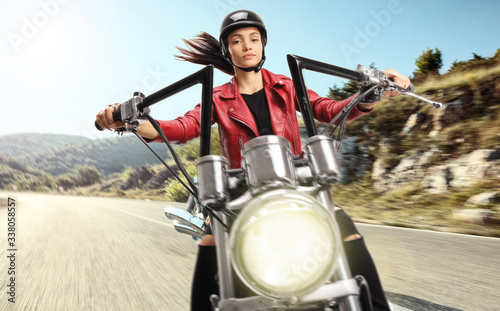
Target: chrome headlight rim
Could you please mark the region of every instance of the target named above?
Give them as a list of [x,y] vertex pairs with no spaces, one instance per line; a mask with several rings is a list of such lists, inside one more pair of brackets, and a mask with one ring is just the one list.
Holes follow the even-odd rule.
[[[312,292],[332,278],[335,268],[335,263],[339,246],[337,242],[338,230],[331,210],[325,207],[314,198],[306,193],[295,190],[285,189],[267,191],[252,199],[243,209],[233,224],[229,237],[233,268],[244,284],[257,294],[276,300],[291,301]],[[297,278],[301,280],[301,285],[286,289],[287,285],[271,285],[263,281],[263,279],[248,271],[248,261],[243,254],[248,254],[248,249],[240,245],[256,239],[246,237],[247,231],[257,221],[259,213],[261,218],[265,215],[276,218],[278,214],[280,219],[294,213],[300,217],[305,217],[310,221],[309,228],[313,225],[317,225],[318,232],[322,232],[321,236],[312,236],[318,238],[319,242],[307,243],[300,237],[302,243],[297,247],[306,248],[311,244],[314,249],[303,253],[308,254],[306,258],[298,263],[299,270],[309,270],[310,265],[316,266],[314,273],[310,274],[294,269],[289,271],[293,274],[285,273],[297,282]],[[276,216],[268,210],[276,208]],[[283,202],[290,203],[293,208],[286,206]],[[298,246],[294,244],[290,249],[294,249]],[[302,283],[302,278],[308,279]],[[298,231],[294,231],[296,238]],[[305,230],[308,232],[316,230]],[[273,226],[265,226],[268,228]]]

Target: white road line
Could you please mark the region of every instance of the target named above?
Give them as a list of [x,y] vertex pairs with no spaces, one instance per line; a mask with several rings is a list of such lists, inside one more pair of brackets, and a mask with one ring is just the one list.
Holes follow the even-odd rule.
[[394,311],[412,311],[409,309],[405,308],[401,306],[396,305],[389,302],[391,310]]
[[145,217],[131,212],[126,211],[116,208],[108,206],[101,206],[103,207],[111,209],[127,214],[132,215],[139,218],[161,225],[166,226],[170,228],[172,228],[172,226],[171,224],[167,222],[167,217],[165,217],[165,222],[160,221]]
[[395,226],[391,226],[383,225],[371,224],[360,222],[356,222],[356,225],[363,226],[381,227],[385,227],[393,229],[411,231],[417,231],[431,233],[450,235],[453,235],[463,237],[472,238],[485,239],[489,239],[496,240],[500,242],[500,238],[492,237],[481,236],[465,234],[446,232],[429,230],[427,229],[410,228]]

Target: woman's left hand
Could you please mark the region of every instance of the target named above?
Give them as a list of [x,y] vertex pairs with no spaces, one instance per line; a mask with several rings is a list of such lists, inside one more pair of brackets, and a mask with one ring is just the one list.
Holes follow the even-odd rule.
[[[388,69],[384,71],[384,72],[386,76],[394,81],[397,85],[406,89],[410,86],[411,83],[409,78],[398,73],[396,70],[392,69]],[[395,91],[390,92],[386,91],[383,96],[382,99],[388,97],[395,96],[399,94],[399,92]]]
[[[393,80],[397,85],[402,87],[406,89],[410,86],[411,83],[409,78],[398,73],[395,69],[389,69],[384,71],[384,74],[389,78]],[[358,106],[363,109],[367,109],[367,110],[372,108],[376,105],[376,101],[371,103],[359,103]],[[395,91],[390,92],[385,90],[384,95],[381,99],[388,97],[395,96],[399,94],[399,92]]]

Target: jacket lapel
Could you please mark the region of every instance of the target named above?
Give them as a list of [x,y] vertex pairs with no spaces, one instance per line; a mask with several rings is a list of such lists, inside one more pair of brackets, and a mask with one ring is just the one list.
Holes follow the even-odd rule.
[[237,86],[235,78],[233,77],[230,82],[224,85],[219,96],[223,99],[225,109],[228,116],[232,119],[247,126],[249,128],[254,132],[255,136],[258,136],[258,130],[256,124],[250,111],[247,105],[237,90]]
[[286,108],[285,102],[278,90],[280,88],[284,85],[283,81],[278,79],[275,75],[262,68],[264,80],[264,86],[269,107],[269,111],[274,133],[277,135],[283,136],[284,127],[287,121]]

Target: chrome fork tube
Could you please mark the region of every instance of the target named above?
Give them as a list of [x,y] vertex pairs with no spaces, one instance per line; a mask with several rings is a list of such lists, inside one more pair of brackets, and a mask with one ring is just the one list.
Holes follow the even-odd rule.
[[[338,250],[337,267],[335,274],[335,280],[347,280],[352,279],[352,275],[346,256],[344,249],[343,244],[342,238],[339,233],[336,237],[338,245],[342,245]],[[351,295],[338,300],[339,305],[339,309],[342,311],[346,310],[353,311],[362,311],[359,299],[359,296],[353,296]],[[335,214],[333,201],[332,203],[331,198],[331,194],[329,190],[323,190],[318,193],[318,198],[324,205],[330,207],[333,215]],[[340,233],[336,219],[334,222],[336,226],[336,231]]]
[[[234,286],[231,262],[231,255],[227,243],[229,239],[228,234],[224,229],[222,225],[219,221],[212,219],[213,221],[212,226],[213,224],[212,230],[213,229],[216,241],[216,253],[218,265],[219,289],[219,302],[223,301],[227,299],[235,297]],[[226,223],[226,217],[220,212],[215,212],[216,215]]]

